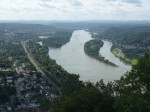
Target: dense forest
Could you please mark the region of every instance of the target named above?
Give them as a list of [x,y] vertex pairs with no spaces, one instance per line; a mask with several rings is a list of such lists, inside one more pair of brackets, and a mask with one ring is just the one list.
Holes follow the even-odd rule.
[[51,47],[55,47],[56,48],[60,47],[70,41],[71,35],[72,35],[72,31],[57,31],[57,32],[51,35],[50,36],[50,37],[43,39],[41,39],[42,43],[47,46]]
[[100,49],[103,45],[103,41],[99,39],[95,39],[91,40],[85,43],[84,48],[85,53],[90,56],[100,61],[104,61],[103,62],[111,65],[116,66],[116,65],[108,60],[107,60],[99,54],[99,51]]

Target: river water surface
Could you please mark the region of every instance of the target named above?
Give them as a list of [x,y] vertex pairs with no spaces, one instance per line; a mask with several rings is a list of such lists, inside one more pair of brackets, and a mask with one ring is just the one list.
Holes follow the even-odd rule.
[[118,67],[114,67],[106,64],[102,62],[92,58],[88,56],[84,53],[84,43],[92,39],[90,33],[83,30],[76,30],[78,31],[74,31],[70,40],[70,42],[69,42],[60,48],[50,48],[49,51],[49,55],[53,60],[54,58],[59,65],[60,65],[66,70],[71,73],[79,74],[80,76],[80,80],[87,81],[96,82],[102,79],[106,82],[108,81],[112,81],[121,78],[119,77],[125,73],[125,72],[130,70],[131,68],[131,67],[126,65],[123,63],[111,53],[110,49],[112,45],[111,42],[105,41],[103,39],[104,44],[102,48],[100,50],[100,54],[111,61],[117,65],[118,65]]

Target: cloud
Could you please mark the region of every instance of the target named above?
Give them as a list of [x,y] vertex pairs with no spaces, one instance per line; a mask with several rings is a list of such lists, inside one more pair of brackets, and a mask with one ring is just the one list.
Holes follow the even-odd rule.
[[48,8],[52,9],[57,8],[53,5],[50,5],[46,3],[40,3],[39,5],[44,8]]
[[139,0],[122,0],[123,2],[128,3],[136,4],[137,6],[141,6],[142,4],[143,3]]
[[139,0],[122,0],[123,2],[132,3],[141,3],[141,1]]
[[134,4],[137,6],[141,6],[142,4],[143,3],[139,0],[105,0],[108,1],[113,1],[111,2],[115,1],[127,3]]
[[48,2],[52,0],[38,0],[41,1],[43,1],[46,2],[44,1]]
[[38,19],[47,20],[132,20],[136,19],[141,20],[147,19],[145,20],[150,20],[150,13],[149,15],[150,9],[150,1],[148,0],[97,0],[13,0],[13,2],[10,0],[1,0],[0,7],[0,19],[3,20],[9,20],[13,19],[18,20],[18,19],[31,20],[40,20]]
[[71,4],[74,6],[82,6],[83,5],[80,1],[76,0],[71,0]]

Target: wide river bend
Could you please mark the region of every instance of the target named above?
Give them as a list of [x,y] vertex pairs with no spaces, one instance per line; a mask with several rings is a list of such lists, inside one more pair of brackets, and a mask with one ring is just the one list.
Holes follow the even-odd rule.
[[117,65],[118,65],[118,67],[114,67],[97,60],[92,58],[88,56],[84,53],[84,43],[92,39],[90,33],[83,30],[77,30],[75,31],[74,31],[71,38],[69,42],[60,48],[50,48],[49,51],[49,55],[53,60],[54,58],[59,65],[60,65],[66,70],[71,73],[79,74],[80,76],[80,80],[87,81],[96,82],[103,78],[104,82],[112,81],[121,78],[119,77],[125,73],[125,72],[130,70],[131,68],[130,66],[126,65],[119,60],[119,59],[114,56],[110,50],[112,43],[108,41],[103,40],[104,44],[102,48],[100,50],[100,55],[104,56],[107,60],[108,59]]

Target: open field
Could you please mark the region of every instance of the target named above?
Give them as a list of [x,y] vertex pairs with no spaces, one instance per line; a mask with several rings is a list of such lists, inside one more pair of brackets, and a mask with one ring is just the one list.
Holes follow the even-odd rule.
[[112,51],[113,54],[120,59],[125,62],[130,63],[133,65],[136,65],[137,63],[137,59],[130,59],[125,57],[125,56],[119,48],[114,48]]

